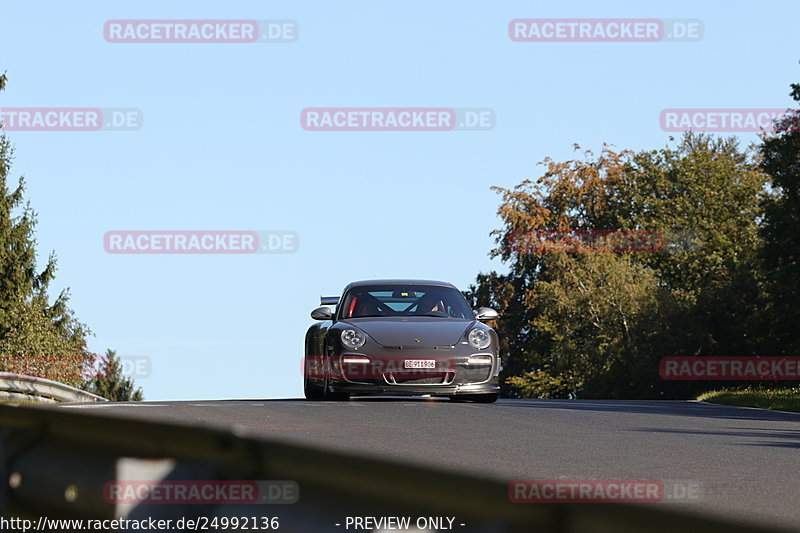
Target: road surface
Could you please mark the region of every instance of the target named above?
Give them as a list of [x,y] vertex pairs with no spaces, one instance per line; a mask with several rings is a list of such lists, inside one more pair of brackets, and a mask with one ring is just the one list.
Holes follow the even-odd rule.
[[64,405],[57,407],[122,416],[225,427],[235,426],[266,437],[325,448],[446,468],[494,479],[567,478],[657,479],[700,487],[689,503],[664,503],[704,514],[800,529],[798,474],[800,470],[800,415],[681,401],[619,401],[503,400],[488,406],[435,399],[359,398],[344,403],[297,400],[246,400]]

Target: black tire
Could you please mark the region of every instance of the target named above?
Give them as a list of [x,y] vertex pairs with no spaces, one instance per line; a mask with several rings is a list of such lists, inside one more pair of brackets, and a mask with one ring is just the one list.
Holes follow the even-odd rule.
[[349,401],[350,397],[350,393],[338,392],[334,392],[328,391],[325,399],[332,401]]
[[[350,397],[350,393],[336,392],[331,391],[329,387],[329,377],[326,363],[323,363],[321,372],[322,376],[321,384],[316,383],[313,379],[309,378],[308,362],[304,369],[304,394],[307,400],[330,401],[347,401]],[[327,345],[323,345],[322,350],[323,355],[327,353]]]
[[[318,352],[314,347],[314,336],[311,328],[306,333],[304,353],[303,384],[305,398],[309,400],[324,400],[324,391],[323,386],[314,379],[310,377],[311,373],[309,355]],[[316,358],[312,358],[312,364],[317,367]],[[315,370],[312,374],[319,376],[320,370]]]
[[330,390],[329,381],[329,377],[326,370],[323,380],[322,388],[323,398],[321,399],[328,401],[348,401],[350,397],[349,393],[338,392],[334,392]]
[[327,374],[323,382],[323,399],[329,401],[348,401],[350,397],[350,393],[338,392],[334,392],[330,390],[328,379]]
[[308,376],[308,372],[307,367],[304,372],[304,394],[306,399],[311,400],[324,400],[324,391],[323,387],[314,383]]
[[304,394],[306,399],[311,400],[323,400],[324,398],[323,389],[320,387],[312,383],[306,377],[304,380]]
[[460,395],[453,395],[448,397],[453,401],[471,401],[475,403],[493,403],[497,401],[499,396],[497,393],[491,393],[487,394],[482,394]]

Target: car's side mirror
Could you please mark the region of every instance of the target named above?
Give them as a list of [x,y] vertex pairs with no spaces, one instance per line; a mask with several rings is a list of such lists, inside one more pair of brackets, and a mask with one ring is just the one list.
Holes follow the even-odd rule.
[[499,314],[494,310],[490,308],[486,307],[480,307],[475,313],[475,318],[478,320],[493,320],[499,318]]
[[329,307],[325,306],[324,307],[320,307],[312,311],[310,315],[312,319],[317,320],[329,320],[332,318],[333,314],[332,310]]

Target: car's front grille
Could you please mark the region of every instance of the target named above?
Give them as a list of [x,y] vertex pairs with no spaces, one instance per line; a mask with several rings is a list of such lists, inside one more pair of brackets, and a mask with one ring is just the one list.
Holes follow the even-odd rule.
[[394,381],[398,384],[441,384],[443,381],[443,377],[420,378],[397,379]]
[[455,371],[437,372],[421,372],[419,370],[407,372],[390,372],[383,375],[387,383],[401,385],[446,385],[452,383],[455,376]]

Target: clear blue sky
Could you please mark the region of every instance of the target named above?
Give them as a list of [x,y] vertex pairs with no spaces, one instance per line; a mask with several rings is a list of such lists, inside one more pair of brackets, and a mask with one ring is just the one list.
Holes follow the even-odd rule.
[[[789,83],[800,81],[800,5],[797,1],[555,2],[363,2],[341,3],[261,2],[5,2],[0,40],[0,69],[7,69],[10,82],[0,107],[132,107],[142,110],[144,126],[138,131],[62,132],[10,132],[17,149],[14,174],[27,176],[29,197],[39,216],[38,239],[41,259],[54,249],[60,262],[54,290],[69,286],[76,315],[95,331],[90,349],[151,358],[152,376],[137,379],[148,400],[299,397],[303,338],[320,295],[337,295],[349,281],[362,278],[412,277],[444,279],[466,289],[478,272],[504,268],[488,258],[499,200],[490,185],[510,186],[539,173],[538,160],[571,157],[573,142],[597,151],[604,142],[631,149],[660,148],[670,136],[659,128],[659,112],[665,108],[768,108],[790,106]],[[102,247],[106,230],[193,229],[293,230],[299,235],[299,251],[289,255],[110,255]],[[299,23],[299,40],[282,44],[114,44],[103,40],[103,23],[110,19],[289,19]],[[516,18],[687,18],[703,20],[704,38],[698,42],[616,43],[519,43],[508,39],[508,22]],[[324,107],[481,107],[495,110],[497,127],[490,131],[410,132],[306,132],[299,124],[303,108]],[[756,140],[755,134],[741,134],[744,143]]]

